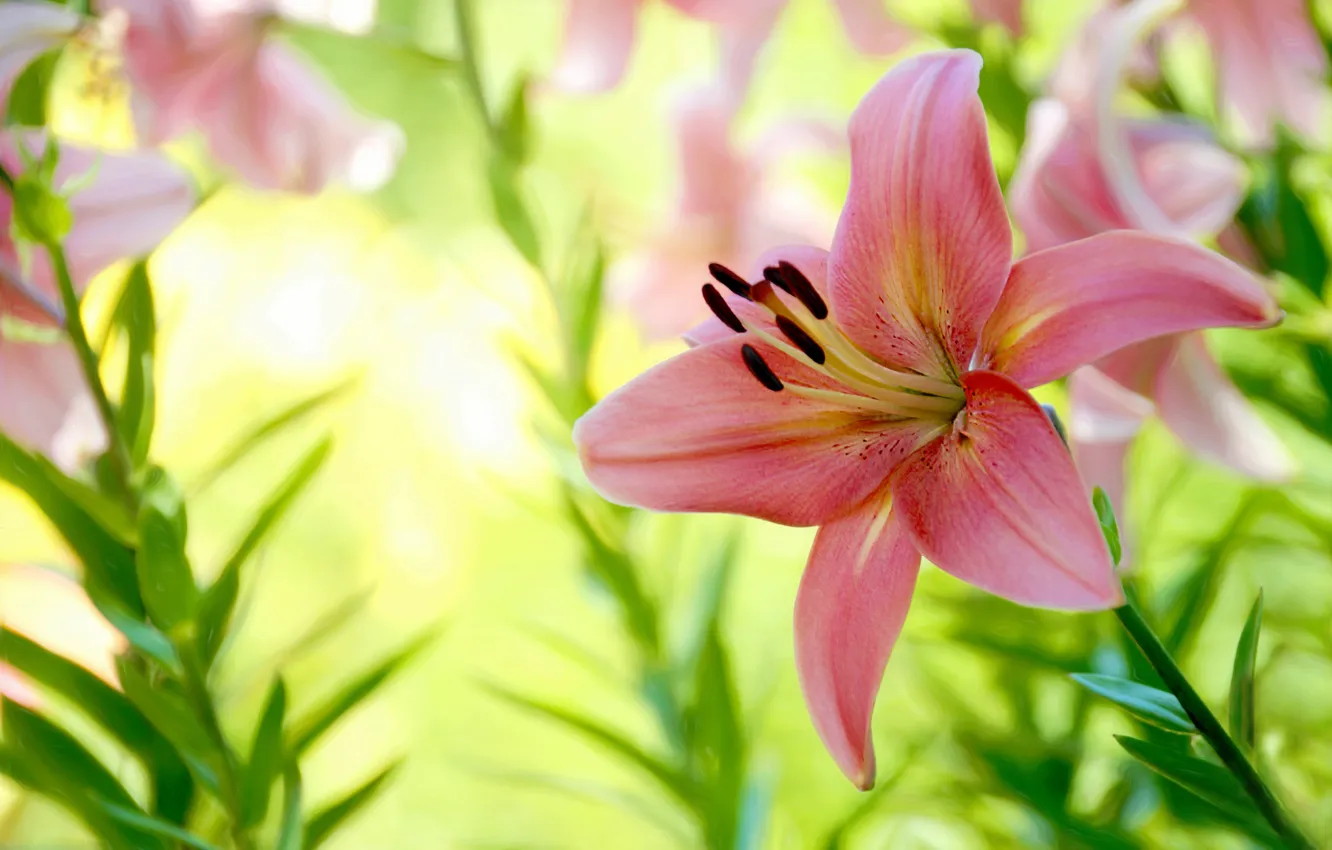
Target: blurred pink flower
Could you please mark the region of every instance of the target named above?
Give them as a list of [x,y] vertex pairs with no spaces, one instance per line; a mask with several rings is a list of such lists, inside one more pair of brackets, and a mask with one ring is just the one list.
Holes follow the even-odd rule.
[[355,189],[369,191],[382,186],[391,176],[402,148],[402,135],[395,125],[368,119],[355,111],[340,92],[270,33],[277,9],[270,0],[106,0],[105,7],[125,14],[124,63],[132,84],[135,121],[143,142],[155,146],[190,130],[201,130],[213,155],[255,187],[314,193],[336,180]]
[[1274,127],[1280,120],[1308,138],[1326,139],[1328,57],[1325,48],[1315,28],[1307,0],[1188,0],[1187,13],[1204,31],[1214,53],[1221,104],[1247,143],[1262,147],[1272,144]]
[[778,185],[770,172],[779,160],[790,154],[844,149],[840,134],[814,121],[781,121],[747,150],[739,150],[732,141],[733,104],[715,88],[687,91],[677,104],[675,126],[680,165],[679,194],[674,218],[645,251],[627,259],[613,271],[613,290],[627,301],[648,336],[655,339],[679,335],[707,315],[697,298],[700,273],[711,260],[749,269],[768,246],[793,242],[828,244],[837,218],[818,198],[788,185]]
[[42,54],[59,46],[77,32],[82,22],[80,16],[65,6],[34,0],[12,0],[0,4],[0,111],[2,111],[14,82],[27,66]]
[[[1030,251],[1038,251],[1111,230],[1132,229],[1193,238],[1213,238],[1229,225],[1243,197],[1248,175],[1242,162],[1215,144],[1203,127],[1177,119],[1124,119],[1113,106],[1123,76],[1131,69],[1140,39],[1172,4],[1141,0],[1094,17],[1069,52],[1051,86],[1058,97],[1038,101],[1029,112],[1028,138],[1009,191],[1015,220],[1025,233]],[[1118,392],[1106,386],[1105,376],[1074,376],[1070,440],[1087,484],[1104,488],[1118,510],[1124,508],[1124,464],[1132,437],[1154,407],[1165,423],[1195,453],[1260,479],[1280,480],[1292,474],[1293,463],[1270,428],[1253,411],[1212,358],[1201,335],[1194,334],[1135,345],[1096,364],[1121,385]]]
[[[111,684],[116,684],[115,655],[124,649],[124,638],[97,611],[76,582],[48,569],[24,565],[0,565],[0,621],[8,628],[60,655],[73,661]],[[29,707],[38,707],[42,700],[26,678],[10,666],[0,663],[0,698],[7,698]]]
[[1184,240],[1127,231],[1102,235],[1012,261],[1012,236],[990,155],[979,87],[980,56],[960,49],[919,56],[897,65],[863,100],[850,121],[851,185],[830,252],[801,246],[769,252],[763,280],[752,284],[719,267],[713,275],[734,294],[704,291],[716,317],[693,333],[697,346],[655,367],[603,400],[575,426],[574,438],[591,484],[613,502],[659,510],[737,513],[795,526],[820,526],[795,605],[796,660],[814,725],[842,770],[861,788],[873,784],[872,709],[886,663],[904,622],[922,555],[958,578],[1023,605],[1092,611],[1121,604],[1121,591],[1074,463],[1045,413],[1027,391],[1135,342],[1208,326],[1268,326],[1279,316],[1275,303],[1243,268]]
[[1020,35],[1023,31],[1022,9],[1024,0],[971,0],[971,6],[974,14],[978,19],[1001,24],[1013,34]]
[[[634,47],[641,8],[649,0],[570,0],[562,57],[552,76],[555,86],[566,91],[589,93],[604,92],[617,86],[625,72]],[[664,0],[682,14],[717,25],[720,33],[725,91],[738,100],[748,86],[756,58],[789,0]],[[887,14],[882,0],[833,0],[849,40],[859,52],[869,55],[886,55],[901,49],[914,37],[912,32]]]
[[[74,283],[81,290],[97,272],[118,260],[143,255],[153,250],[190,213],[194,202],[193,189],[182,171],[154,152],[120,154],[103,152],[62,144],[54,182],[57,188],[80,181],[68,200],[74,223],[64,245]],[[99,450],[106,439],[96,418],[74,354],[63,341],[33,341],[7,338],[0,332],[0,428],[23,443],[35,447],[66,468],[76,465],[88,451]],[[51,329],[59,327],[59,292],[44,251],[32,250],[30,269],[23,273],[16,245],[11,241],[12,202],[7,193],[0,193],[0,316]],[[19,145],[39,156],[47,139],[42,131],[0,135],[0,162],[12,176],[24,173]]]

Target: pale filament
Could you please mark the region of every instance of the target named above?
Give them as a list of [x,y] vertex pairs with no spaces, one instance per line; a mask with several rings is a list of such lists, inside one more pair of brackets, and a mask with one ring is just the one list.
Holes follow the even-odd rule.
[[835,356],[848,371],[862,379],[862,385],[866,382],[875,389],[863,391],[878,392],[882,390],[906,389],[950,399],[961,400],[966,396],[962,388],[953,383],[925,376],[901,372],[884,366],[868,357],[829,322],[819,320],[795,297],[789,303],[774,292],[759,303],[775,314],[783,315],[795,322],[823,347],[830,360]]
[[746,330],[798,362],[850,388],[866,394],[862,396],[853,394],[787,384],[784,388],[798,395],[830,401],[850,407],[914,418],[937,418],[940,414],[951,415],[957,411],[960,399],[949,399],[898,391],[878,385],[870,384],[851,375],[842,374],[840,370],[830,370],[826,364],[821,365],[812,360],[802,351],[759,327],[746,323]]

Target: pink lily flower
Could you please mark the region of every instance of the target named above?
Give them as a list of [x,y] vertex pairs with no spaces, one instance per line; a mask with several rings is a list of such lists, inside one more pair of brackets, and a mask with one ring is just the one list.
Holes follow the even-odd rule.
[[806,152],[831,152],[845,147],[839,134],[818,122],[793,120],[779,123],[747,149],[739,149],[731,137],[735,104],[715,88],[687,91],[678,103],[675,119],[681,178],[676,211],[670,224],[654,237],[648,249],[627,259],[614,270],[612,288],[623,296],[647,335],[654,340],[679,335],[708,314],[697,298],[696,275],[713,259],[732,266],[749,267],[769,245],[793,242],[826,243],[832,236],[836,216],[815,198],[788,185],[778,185],[769,172],[784,156]]
[[76,33],[82,24],[80,16],[66,7],[47,2],[26,2],[22,0],[0,3],[0,109],[4,106],[14,82],[30,63],[44,53],[57,47]]
[[[646,0],[570,0],[562,56],[552,77],[555,87],[569,92],[598,93],[617,87],[627,68],[636,37],[640,12]],[[665,0],[669,5],[690,17],[716,25],[720,31],[726,88],[738,100],[747,87],[757,55],[770,36],[789,0]],[[905,47],[914,34],[887,14],[882,0],[833,0],[849,40],[858,51],[870,56],[887,55]]]
[[315,193],[336,180],[357,190],[372,191],[388,181],[402,149],[402,133],[392,124],[369,120],[355,111],[338,90],[283,44],[269,36],[276,9],[269,0],[106,0],[104,6],[127,16],[123,61],[133,86],[133,105],[136,125],[143,142],[155,146],[190,130],[201,131],[213,156],[257,188]]
[[1281,120],[1309,139],[1326,137],[1328,56],[1310,17],[1310,5],[1304,0],[1188,0],[1187,14],[1200,26],[1211,45],[1217,67],[1217,79],[1221,104],[1246,143],[1263,148],[1271,144],[1275,125]]
[[[106,441],[73,352],[54,337],[60,313],[58,289],[44,251],[32,251],[30,271],[23,275],[16,245],[11,241],[12,201],[7,193],[0,193],[0,315],[52,330],[52,342],[9,339],[0,333],[0,430],[46,454],[64,468],[74,468],[89,452],[99,450]],[[191,212],[194,202],[193,190],[185,174],[159,154],[148,152],[123,154],[105,153],[63,144],[54,180],[57,188],[88,178],[67,198],[74,222],[64,245],[75,286],[81,291],[95,274],[120,259],[141,256],[151,251]],[[12,176],[24,171],[19,144],[39,156],[45,144],[45,133],[35,131],[18,134],[0,134],[0,162]]]
[[[1028,139],[1009,191],[1014,217],[1026,235],[1029,250],[1038,251],[1113,230],[1132,229],[1199,239],[1215,238],[1229,225],[1244,196],[1247,174],[1242,162],[1215,144],[1202,126],[1171,119],[1126,119],[1113,106],[1122,77],[1130,68],[1139,39],[1160,20],[1163,2],[1141,0],[1094,17],[1068,55],[1052,87],[1059,96],[1038,101],[1029,112]],[[1196,333],[1147,342],[1116,353],[1095,364],[1105,375],[1074,375],[1070,435],[1075,455],[1089,485],[1103,487],[1117,509],[1124,510],[1124,465],[1133,436],[1153,411],[1195,453],[1258,479],[1283,480],[1292,474],[1293,462],[1272,430],[1260,419],[1213,359],[1202,336]],[[1117,390],[1106,386],[1107,377],[1119,383]]]
[[733,293],[725,298],[710,284],[703,293],[717,317],[693,335],[699,344],[652,369],[607,397],[577,423],[573,435],[590,482],[613,502],[657,510],[737,513],[794,526],[819,526],[795,605],[796,662],[814,725],[840,768],[859,788],[871,787],[875,771],[869,723],[879,683],[906,616],[922,555],[959,579],[1023,605],[1093,611],[1122,604],[1121,590],[1073,461],[1030,389],[1135,342],[1207,326],[1263,327],[1277,321],[1277,306],[1239,265],[1185,241],[1132,232],[1105,234],[1012,261],[1012,235],[990,156],[979,85],[980,56],[958,49],[913,57],[890,71],[864,99],[849,122],[852,183],[830,252],[802,246],[772,251],[762,280],[752,283],[717,265],[713,276]]

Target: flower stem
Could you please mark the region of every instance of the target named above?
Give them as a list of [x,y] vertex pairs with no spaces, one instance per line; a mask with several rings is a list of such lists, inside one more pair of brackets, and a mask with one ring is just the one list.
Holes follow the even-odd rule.
[[66,333],[80,363],[86,381],[107,434],[109,449],[108,454],[113,474],[127,505],[134,507],[133,489],[131,483],[132,461],[128,450],[121,437],[113,407],[101,378],[98,357],[92,349],[82,320],[79,301],[63,250],[59,245],[47,244],[46,249],[58,282],[63,307]]
[[1121,623],[1170,691],[1174,694],[1197,729],[1208,742],[1226,767],[1238,781],[1266,820],[1287,846],[1299,850],[1315,850],[1315,845],[1305,836],[1238,746],[1194,689],[1133,602],[1129,601],[1114,611]]
[[455,18],[462,55],[463,76],[470,93],[478,110],[488,136],[498,149],[502,149],[498,137],[499,132],[490,114],[480,73],[473,26],[473,19],[470,0],[455,0],[454,6]]

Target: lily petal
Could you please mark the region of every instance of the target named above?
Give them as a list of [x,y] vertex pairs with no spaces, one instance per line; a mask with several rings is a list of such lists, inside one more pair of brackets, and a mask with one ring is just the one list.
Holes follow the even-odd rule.
[[45,455],[66,471],[72,471],[84,460],[105,448],[106,437],[73,350],[63,342],[41,343],[0,339],[0,429],[20,443]]
[[1153,121],[1135,123],[1126,130],[1137,161],[1137,166],[1145,193],[1181,235],[1212,237],[1230,223],[1243,200],[1248,180],[1248,173],[1243,161],[1217,145],[1201,127],[1180,122]]
[[28,65],[40,55],[56,47],[75,33],[81,24],[81,17],[67,7],[46,2],[25,2],[21,0],[11,0],[0,5],[0,108],[6,103],[13,84]]
[[1128,389],[1094,367],[1082,367],[1071,375],[1069,381],[1070,411],[1068,433],[1076,464],[1088,489],[1099,487],[1105,491],[1121,522],[1121,536],[1127,530],[1123,527],[1126,489],[1125,464],[1129,448],[1145,421],[1153,412],[1153,405],[1148,399]]
[[1038,386],[1133,343],[1163,335],[1209,327],[1267,327],[1279,320],[1279,308],[1261,281],[1246,270],[1218,254],[1183,240],[1137,232],[1114,231],[1033,254],[1015,264],[1005,290],[984,332],[982,346],[986,367],[1004,373],[1026,387]]
[[660,364],[605,398],[575,425],[574,436],[587,477],[602,495],[616,503],[664,511],[736,513],[796,526],[819,524],[859,503],[880,485],[894,466],[923,440],[930,426],[914,421],[891,423],[869,414],[795,395],[789,388],[777,393],[764,388],[745,366],[740,346],[752,344],[783,383],[834,389],[832,382],[746,334],[696,347]]
[[982,589],[1024,605],[1071,610],[1102,610],[1122,603],[1122,594],[1097,522],[1070,455],[1046,415],[1032,397],[1009,378],[994,372],[973,371],[962,378],[967,397],[964,423],[908,458],[893,481],[894,508],[910,531],[921,553],[943,570]]
[[552,76],[554,86],[566,91],[585,93],[603,92],[615,87],[624,75],[633,49],[641,0],[570,0],[562,56]]
[[980,20],[1000,23],[1014,35],[1020,35],[1023,30],[1022,12],[1023,0],[971,0],[973,14]]
[[1309,5],[1303,0],[1190,0],[1189,13],[1200,24],[1213,48],[1218,68],[1219,84],[1226,111],[1249,143],[1259,146],[1270,145],[1276,120],[1282,120],[1307,137],[1320,137],[1327,108],[1326,80],[1329,61],[1310,17]]
[[989,152],[984,112],[977,94],[981,60],[972,50],[950,50],[910,58],[892,69],[858,105],[849,125],[852,168],[850,189],[828,263],[834,314],[850,336],[887,364],[934,375],[955,374],[966,368],[982,328],[1000,294],[1011,263],[1012,234]]
[[1228,378],[1209,351],[1202,334],[1190,334],[1180,340],[1171,359],[1160,372],[1155,385],[1155,400],[1161,417],[1186,446],[1200,455],[1254,478],[1270,481],[1286,481],[1295,473],[1295,462],[1280,440]]
[[904,48],[916,37],[914,31],[897,21],[885,11],[883,0],[834,0],[834,5],[841,18],[846,35],[856,49],[863,54],[873,56],[888,55]]
[[824,525],[818,533],[798,593],[795,610],[796,665],[810,714],[820,737],[844,773],[863,791],[873,786],[875,767],[871,730],[873,708],[887,662],[904,623],[915,586],[921,557],[896,516],[886,493],[881,492],[848,515]]

